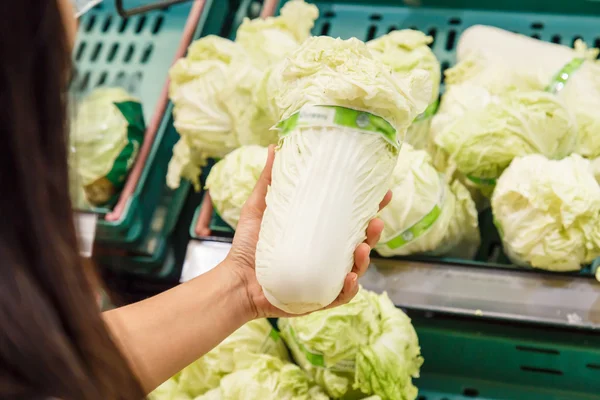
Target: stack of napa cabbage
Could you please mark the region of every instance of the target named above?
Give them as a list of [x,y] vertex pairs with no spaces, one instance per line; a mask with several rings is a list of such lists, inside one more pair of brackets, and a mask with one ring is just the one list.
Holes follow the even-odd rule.
[[235,42],[215,36],[209,36],[199,39],[190,46],[187,56],[177,61],[171,69],[169,95],[173,103],[174,126],[181,137],[174,150],[174,155],[169,166],[167,184],[174,189],[179,186],[181,177],[192,181],[199,190],[199,171],[208,158],[220,158],[242,145],[256,144],[264,146],[277,141],[277,134],[270,129],[276,121],[270,119],[254,101],[255,87],[262,77],[266,68],[296,50],[308,37],[318,15],[318,8],[301,0],[291,0],[283,7],[280,16],[254,20],[245,20],[239,28]]
[[[356,297],[348,304],[302,317],[290,319],[279,319],[280,332],[273,329],[266,319],[252,321],[243,326],[210,352],[162,384],[148,396],[149,400],[323,400],[333,399],[396,400],[415,400],[418,392],[411,379],[417,378],[423,361],[417,336],[410,319],[401,310],[397,309],[385,293],[379,295],[361,288]],[[297,365],[290,361],[286,344],[287,344]]]
[[287,319],[279,319],[278,323],[281,333],[295,360],[326,392],[333,399],[356,399],[369,395],[376,395],[382,400],[414,400],[417,396],[417,389],[412,382],[412,378],[418,378],[423,359],[420,354],[418,338],[409,318],[391,302],[386,293],[379,295],[361,288],[353,300],[348,304],[328,310],[321,311],[305,316]]
[[[274,369],[273,373],[277,373],[282,367],[290,365],[287,349],[277,333],[266,319],[260,319],[249,322],[240,328],[215,348],[164,383],[149,396],[149,400],[186,399],[194,399],[208,392],[223,386],[227,376],[231,375],[243,370],[264,369],[264,365],[253,367],[253,360],[263,360]],[[297,386],[309,385],[308,376],[302,381],[296,376]],[[229,386],[238,387],[238,383],[234,382]],[[245,397],[249,399],[255,399],[252,397]]]
[[[595,60],[599,50],[588,50],[581,41],[576,41],[574,49],[544,42],[490,27],[476,26],[465,31],[458,43],[457,65],[446,72],[446,91],[432,123],[430,150],[437,168],[455,176],[469,187],[491,198],[492,210],[503,241],[505,252],[515,264],[554,270],[575,270],[598,256],[597,236],[600,214],[597,204],[598,184],[594,184],[594,174],[600,153],[600,115],[596,111],[600,103],[600,67]],[[591,163],[577,156],[573,152],[589,158]]]
[[592,158],[600,156],[600,116],[594,111],[600,103],[600,68],[594,60],[598,52],[595,48],[589,51],[581,41],[576,42],[575,49],[544,42],[491,27],[475,26],[466,30],[460,38],[458,46],[458,65],[446,72],[447,92],[432,125],[433,142],[443,155],[435,160],[444,166],[451,164],[472,182],[485,190],[493,188],[496,180],[514,157],[530,154],[542,154],[551,159],[560,159],[574,152]]

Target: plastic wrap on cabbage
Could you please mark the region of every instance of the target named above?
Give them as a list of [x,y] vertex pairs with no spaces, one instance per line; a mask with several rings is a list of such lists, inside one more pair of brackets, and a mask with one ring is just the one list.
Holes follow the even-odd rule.
[[435,140],[437,145],[448,154],[450,161],[454,163],[459,171],[483,190],[490,192],[499,176],[515,157],[539,153],[553,159],[561,159],[574,151],[577,140],[576,125],[572,116],[557,97],[547,92],[513,92],[499,97],[497,101],[492,101],[482,109],[468,112],[436,136]]
[[320,387],[316,385],[302,369],[295,365],[272,356],[241,353],[236,353],[235,358],[235,372],[224,377],[221,381],[218,389],[197,398],[196,400],[279,400],[285,399],[294,400],[327,400],[328,398]]
[[573,49],[566,46],[546,42],[488,26],[472,26],[462,34],[457,46],[457,55],[459,62],[468,59],[476,59],[481,69],[485,69],[490,65],[502,66],[520,74],[527,74],[533,76],[561,98],[577,120],[579,132],[579,139],[576,152],[590,158],[600,156],[600,137],[597,133],[600,128],[600,115],[597,111],[600,106],[600,66],[596,61],[599,49],[588,49],[583,41],[577,40]]
[[279,319],[279,328],[296,362],[333,398],[358,398],[373,394],[378,395],[383,400],[414,400],[417,395],[417,390],[411,379],[418,377],[420,368],[423,362],[417,336],[409,318],[391,302],[386,293],[379,295],[361,288],[353,300],[346,305],[300,317],[288,319]]
[[[145,128],[142,105],[122,88],[102,88],[95,90],[78,105],[70,136],[71,151],[70,160],[72,182],[80,180],[79,185],[83,187],[87,202],[94,206],[102,206],[113,200],[124,185],[129,171],[134,163],[143,140]],[[85,205],[85,201],[80,198],[81,193],[80,189],[71,189],[75,195],[74,204]]]
[[432,92],[428,107],[423,114],[419,115],[409,128],[406,135],[406,142],[419,149],[427,148],[430,124],[437,107],[441,74],[440,65],[429,45],[433,42],[433,38],[419,31],[407,29],[391,32],[379,38],[369,41],[367,44],[372,53],[386,65],[391,68],[394,73],[404,77],[416,69],[426,70],[432,83]]
[[223,377],[235,371],[236,367],[235,358],[240,354],[267,354],[282,360],[288,360],[288,354],[284,344],[277,333],[265,318],[247,323],[227,338],[214,349],[181,371],[175,378],[177,382],[177,392],[192,397],[199,396],[210,390],[218,387]]
[[392,178],[391,189],[394,195],[390,204],[379,214],[384,223],[384,230],[376,249],[382,256],[405,255],[427,253],[433,255],[445,255],[463,258],[473,258],[480,243],[477,212],[475,205],[467,190],[460,182],[456,181],[450,185],[446,182],[444,175],[437,172],[431,163],[431,159],[427,152],[413,149],[410,145],[405,144],[402,148]]
[[559,161],[549,160],[541,155],[531,155],[515,159],[499,179],[492,198],[492,208],[495,221],[501,236],[506,254],[516,265],[530,265],[537,268],[558,271],[578,270],[582,264],[588,263],[600,255],[600,241],[596,240],[600,213],[600,187],[595,180],[588,161],[575,154]]
[[424,110],[430,97],[431,85],[428,74],[420,70],[404,80],[397,79],[374,58],[365,44],[356,39],[344,40],[325,37],[310,38],[295,52],[282,63],[280,77],[271,88],[278,110],[281,139],[274,162],[271,186],[266,199],[267,205],[257,246],[256,261],[257,277],[268,300],[278,308],[296,314],[317,310],[329,304],[340,294],[345,277],[352,267],[354,249],[364,240],[367,224],[377,213],[379,204],[384,195],[398,155],[398,145],[415,116]]
[[225,222],[235,229],[239,220],[242,208],[252,192],[266,163],[268,152],[267,148],[259,146],[243,146],[230,153],[214,165],[209,174],[206,181],[206,186],[210,193],[211,199],[216,210]]
[[300,0],[292,0],[285,3],[280,12],[280,16],[254,19],[245,19],[237,31],[236,42],[242,45],[249,54],[252,60],[257,67],[263,70],[281,60],[294,51],[309,37],[315,21],[319,15],[318,7]]

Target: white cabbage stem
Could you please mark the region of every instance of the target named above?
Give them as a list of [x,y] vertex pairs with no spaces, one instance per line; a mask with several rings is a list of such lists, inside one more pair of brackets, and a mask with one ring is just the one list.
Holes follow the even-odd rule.
[[389,180],[397,159],[397,152],[380,134],[360,132],[351,128],[339,127],[313,127],[296,127],[283,140],[274,163],[272,175],[272,186],[267,195],[267,208],[263,219],[256,255],[256,265],[257,277],[269,302],[284,311],[296,314],[313,311],[329,305],[341,292],[346,275],[352,270],[355,249],[365,238],[366,229],[370,220],[376,216],[379,204],[389,187]]

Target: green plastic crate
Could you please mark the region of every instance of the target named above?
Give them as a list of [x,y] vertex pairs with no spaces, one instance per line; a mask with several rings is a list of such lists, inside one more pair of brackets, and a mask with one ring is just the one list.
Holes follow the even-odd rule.
[[[153,213],[161,199],[169,190],[165,184],[167,166],[172,154],[172,148],[178,139],[172,120],[172,105],[167,103],[164,90],[169,68],[174,60],[179,46],[187,46],[190,39],[213,33],[219,34],[231,16],[231,9],[237,9],[228,3],[206,0],[202,9],[200,2],[185,3],[124,20],[117,15],[113,3],[108,1],[100,4],[82,18],[74,54],[77,70],[72,89],[78,98],[95,88],[102,86],[121,86],[140,98],[143,104],[145,117],[149,130],[156,129],[154,139],[150,144],[149,153],[130,196],[123,196],[114,210],[99,210],[100,215],[96,235],[99,243],[130,250],[143,255],[153,255],[144,251],[144,243]],[[194,32],[187,40],[183,39],[186,22]],[[131,6],[143,4],[142,0],[132,0],[127,4]],[[161,111],[161,101],[167,105]]]
[[583,400],[600,398],[600,337],[596,334],[583,331],[568,331],[555,329],[523,326],[512,326],[502,323],[456,319],[421,314],[412,318],[418,334],[423,355],[425,359],[420,379],[415,381],[420,390],[418,400],[510,399],[515,400]]

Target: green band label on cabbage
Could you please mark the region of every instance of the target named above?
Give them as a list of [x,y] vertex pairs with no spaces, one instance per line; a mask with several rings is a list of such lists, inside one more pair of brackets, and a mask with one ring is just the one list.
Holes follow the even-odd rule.
[[128,101],[126,102],[114,103],[128,123],[127,134],[127,144],[116,158],[110,171],[105,177],[117,188],[120,188],[124,183],[127,174],[136,158],[144,137],[145,129],[142,106],[139,102]]
[[333,371],[340,372],[349,372],[354,373],[355,369],[355,361],[350,359],[342,360],[335,364],[330,366],[326,364],[323,354],[309,350],[298,339],[294,330],[289,323],[285,329],[288,331],[289,335],[305,357],[310,364],[316,367],[324,368],[329,369]]
[[433,209],[415,224],[390,240],[385,244],[391,249],[396,249],[414,240],[424,234],[436,221],[441,213],[441,208],[436,204]]
[[440,216],[446,195],[445,191],[446,183],[445,185],[443,173],[438,175],[442,183],[440,186],[440,192],[438,197],[438,201],[431,210],[411,226],[395,235],[395,236],[384,244],[392,250],[397,249],[413,241],[421,236],[430,229]]
[[396,131],[390,123],[381,117],[374,115],[370,113],[339,106],[307,106],[292,115],[287,119],[280,122],[277,126],[280,131],[280,135],[282,138],[298,127],[322,127],[326,126],[350,128],[365,133],[378,133],[391,145],[398,150],[401,147],[398,141]]
[[552,93],[557,93],[563,89],[569,79],[583,64],[585,60],[584,58],[575,58],[561,68],[558,72],[553,78],[549,85],[547,86],[546,91]]
[[414,122],[418,122],[426,120],[432,118],[436,113],[438,109],[439,105],[439,99],[429,105],[425,110],[425,111],[415,118]]
[[271,329],[268,335],[260,347],[259,353],[270,354],[274,352],[274,349],[277,345],[280,340],[281,340],[280,335],[278,331],[274,329]]

